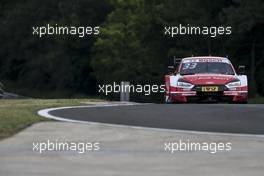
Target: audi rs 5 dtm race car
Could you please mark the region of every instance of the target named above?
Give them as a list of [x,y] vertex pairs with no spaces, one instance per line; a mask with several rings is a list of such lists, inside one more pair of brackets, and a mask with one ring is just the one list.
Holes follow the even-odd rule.
[[190,102],[198,102],[207,101],[242,103],[247,103],[248,95],[248,89],[247,76],[243,74],[245,66],[239,66],[240,73],[236,73],[236,72],[229,59],[224,57],[218,57],[206,56],[204,57],[189,57],[181,59],[179,63],[178,68],[169,75],[165,75],[165,102],[168,103],[179,102],[183,103]]

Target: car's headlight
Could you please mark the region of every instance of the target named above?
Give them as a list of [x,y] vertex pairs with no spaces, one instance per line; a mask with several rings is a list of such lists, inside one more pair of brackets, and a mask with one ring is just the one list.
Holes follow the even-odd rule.
[[181,81],[178,81],[177,86],[183,88],[191,88],[194,86],[190,83]]
[[241,86],[241,82],[238,80],[234,81],[233,81],[229,83],[226,85],[228,88],[232,88]]

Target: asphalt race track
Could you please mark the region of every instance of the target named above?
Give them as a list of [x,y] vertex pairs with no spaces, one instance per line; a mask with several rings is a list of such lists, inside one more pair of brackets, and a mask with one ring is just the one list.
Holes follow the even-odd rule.
[[49,111],[49,114],[55,116],[70,119],[85,121],[127,125],[145,127],[169,129],[216,132],[251,134],[264,134],[264,105],[244,105],[222,104],[147,104],[145,105],[121,106],[107,107],[73,108]]

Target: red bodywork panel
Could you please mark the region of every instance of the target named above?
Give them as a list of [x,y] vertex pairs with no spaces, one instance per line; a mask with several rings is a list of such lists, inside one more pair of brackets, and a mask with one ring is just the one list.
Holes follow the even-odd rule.
[[186,81],[191,83],[195,85],[224,85],[230,82],[231,81],[237,79],[233,76],[225,76],[214,74],[205,74],[207,75],[201,74],[197,75],[197,74],[195,75],[189,75],[183,76],[183,79]]

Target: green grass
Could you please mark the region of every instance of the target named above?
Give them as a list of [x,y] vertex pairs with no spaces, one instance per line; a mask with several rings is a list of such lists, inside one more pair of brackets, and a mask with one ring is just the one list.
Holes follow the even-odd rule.
[[264,97],[257,97],[249,99],[249,103],[252,104],[264,104]]
[[74,105],[81,105],[86,103],[89,102],[102,101],[98,99],[56,99],[52,100],[52,99],[48,100],[32,99],[27,99],[25,100],[0,100],[0,139],[2,139],[11,136],[21,130],[35,123],[44,121],[48,121],[49,119],[44,118],[37,115],[37,111],[41,109],[53,107],[67,106]]

